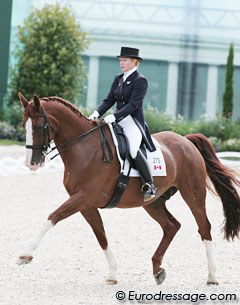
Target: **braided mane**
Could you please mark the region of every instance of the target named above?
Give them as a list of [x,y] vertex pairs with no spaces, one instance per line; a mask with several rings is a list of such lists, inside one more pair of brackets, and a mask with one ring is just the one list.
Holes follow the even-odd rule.
[[68,101],[62,98],[55,96],[51,96],[47,97],[44,97],[40,99],[43,100],[47,102],[55,102],[55,101],[60,103],[64,105],[72,111],[81,117],[82,117],[87,120],[90,121],[86,116],[82,114],[78,108],[74,105],[72,104]]

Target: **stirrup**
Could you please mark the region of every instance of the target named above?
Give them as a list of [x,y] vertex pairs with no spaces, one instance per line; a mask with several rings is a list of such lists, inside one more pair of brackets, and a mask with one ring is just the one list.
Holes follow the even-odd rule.
[[141,191],[142,191],[144,199],[145,202],[150,200],[156,197],[156,191],[154,185],[149,183],[144,183],[146,184],[142,185]]

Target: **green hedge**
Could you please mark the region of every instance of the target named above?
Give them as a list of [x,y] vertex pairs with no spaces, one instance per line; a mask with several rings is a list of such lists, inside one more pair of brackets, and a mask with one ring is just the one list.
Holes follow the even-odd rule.
[[214,146],[217,151],[240,151],[240,141],[239,137],[240,133],[240,120],[232,121],[226,118],[220,116],[213,120],[209,121],[204,119],[196,121],[186,121],[180,116],[176,119],[174,119],[170,116],[164,113],[159,112],[153,109],[149,109],[145,111],[145,118],[148,124],[151,133],[167,130],[175,132],[182,135],[190,134],[195,133],[201,133],[208,137],[212,142]]
[[0,139],[5,139],[17,141],[25,141],[25,133],[21,125],[16,127],[4,121],[0,121]]
[[[145,118],[152,134],[161,131],[173,131],[179,134],[184,135],[194,133],[201,133],[210,138],[214,146],[217,151],[240,151],[240,120],[232,121],[222,117],[218,117],[211,121],[204,120],[204,119],[196,121],[185,121],[183,118],[179,117],[175,120],[166,114],[153,109],[147,109],[145,112]],[[14,121],[6,120],[11,123],[0,122],[0,139],[8,139],[24,141],[25,135],[20,120],[16,120],[19,115],[19,108],[10,110],[17,113],[16,117],[11,114],[11,118],[15,117]],[[90,111],[86,109],[80,109],[87,117],[90,113]]]
[[232,121],[220,116],[215,119],[210,121],[203,119],[196,121],[186,121],[180,116],[176,119],[174,119],[164,113],[158,112],[153,109],[149,109],[145,111],[145,118],[147,122],[152,133],[167,130],[173,131],[179,134],[184,135],[192,133],[201,133],[208,137],[215,137],[223,141],[233,138],[238,138],[240,133],[240,120]]

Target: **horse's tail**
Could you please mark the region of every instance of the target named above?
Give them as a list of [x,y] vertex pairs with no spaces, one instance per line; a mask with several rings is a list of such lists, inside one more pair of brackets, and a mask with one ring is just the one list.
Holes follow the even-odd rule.
[[224,214],[225,218],[224,227],[224,235],[227,240],[232,239],[233,241],[234,237],[239,237],[240,229],[240,198],[235,186],[240,186],[240,181],[236,177],[237,173],[221,163],[218,158],[216,154],[213,146],[206,136],[200,134],[190,134],[185,137],[189,140],[195,145],[200,152],[205,162],[208,176],[209,176],[214,186],[217,193],[221,199],[223,206]]

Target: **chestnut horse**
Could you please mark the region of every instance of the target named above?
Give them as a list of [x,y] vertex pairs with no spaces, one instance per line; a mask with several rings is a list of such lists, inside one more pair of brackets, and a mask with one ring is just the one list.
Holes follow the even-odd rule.
[[[113,154],[112,162],[103,162],[102,158],[103,150],[99,127],[95,123],[84,116],[74,105],[58,97],[50,97],[40,98],[35,95],[30,102],[19,92],[20,101],[24,107],[23,124],[26,130],[26,165],[33,171],[43,164],[45,155],[50,141],[54,140],[64,164],[64,185],[70,197],[58,208],[51,214],[38,232],[28,244],[19,257],[18,263],[27,263],[32,260],[34,251],[47,231],[60,221],[78,212],[82,214],[91,227],[106,257],[110,273],[106,281],[112,284],[117,283],[116,274],[117,265],[109,246],[100,214],[98,209],[105,207],[112,197],[116,187],[120,167],[108,125],[102,124],[105,131],[106,137]],[[160,144],[165,159],[167,170],[167,176],[161,177],[154,177],[154,182],[157,189],[157,197],[149,202],[144,202],[141,192],[141,181],[139,177],[130,178],[128,186],[116,207],[121,208],[143,207],[152,218],[159,223],[163,231],[163,237],[157,249],[152,258],[153,272],[157,284],[161,284],[165,280],[166,273],[162,265],[163,256],[181,225],[167,210],[165,202],[177,189],[189,207],[196,221],[201,238],[205,245],[208,263],[208,273],[207,284],[217,284],[215,263],[212,250],[211,226],[206,214],[205,204],[208,174],[222,202],[225,218],[224,233],[227,240],[239,237],[240,225],[240,199],[236,189],[240,184],[233,171],[220,163],[211,144],[206,137],[200,134],[194,134],[184,137],[172,132],[161,132],[152,135]]]

